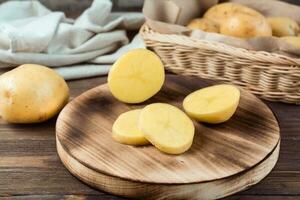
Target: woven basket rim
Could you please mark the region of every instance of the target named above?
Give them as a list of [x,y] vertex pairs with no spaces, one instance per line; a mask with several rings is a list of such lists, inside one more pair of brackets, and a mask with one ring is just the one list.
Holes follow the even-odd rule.
[[262,63],[272,64],[291,65],[300,69],[300,58],[296,58],[285,55],[263,51],[247,50],[247,49],[231,46],[220,42],[214,41],[209,41],[202,39],[193,38],[186,36],[182,35],[170,34],[165,34],[153,31],[146,23],[140,28],[140,34],[143,39],[149,39],[154,41],[163,42],[169,42],[181,45],[189,46],[193,48],[198,48],[200,47],[207,50],[217,51],[218,52],[231,55],[242,58],[246,58],[250,60],[258,61]]

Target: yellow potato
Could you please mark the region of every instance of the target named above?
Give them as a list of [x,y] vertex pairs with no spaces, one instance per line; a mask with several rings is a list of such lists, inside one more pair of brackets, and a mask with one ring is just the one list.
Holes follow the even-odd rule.
[[267,19],[272,29],[272,32],[273,36],[281,37],[286,36],[296,36],[299,32],[299,26],[296,21],[286,17],[271,17]]
[[137,110],[132,110],[121,114],[114,123],[112,129],[112,135],[113,139],[120,143],[131,145],[142,145],[149,144],[149,141],[145,138],[143,133],[138,129],[138,122],[141,111],[141,109],[135,109]]
[[67,85],[63,78],[58,75],[54,70],[40,65],[28,64],[24,64],[0,76],[0,114],[3,119],[9,122],[16,123],[35,123],[44,121],[56,115],[63,107],[67,103],[69,96],[69,90]]
[[170,154],[180,154],[186,151],[191,147],[193,140],[195,130],[194,125],[190,118],[182,111],[174,106],[168,104],[162,103],[155,103],[149,105],[142,109],[139,120],[139,129],[143,132],[145,137],[157,148],[163,152]]
[[300,37],[298,36],[299,37],[295,36],[284,36],[286,37],[281,37],[280,39],[292,46],[296,48],[300,48]]
[[204,88],[196,91],[190,94],[184,99],[183,104],[184,109],[189,116],[199,121],[204,122],[215,124],[224,122],[230,119],[235,112],[238,106],[240,97],[240,91],[235,87],[231,85],[221,84],[223,85],[217,85]]
[[217,24],[213,21],[209,19],[201,18],[196,18],[198,19],[194,19],[186,26],[189,28],[195,30],[199,29],[206,32],[213,32],[218,33],[219,31],[219,25]]
[[263,36],[272,36],[272,32],[271,28],[266,19],[254,17],[250,15],[240,14],[236,14],[229,17],[224,21],[223,22],[220,27],[220,33],[226,35],[243,38],[247,38]]
[[212,7],[204,14],[204,18],[209,19],[220,25],[224,22],[223,21],[232,16],[236,14],[242,14],[258,18],[264,18],[264,16],[255,10],[253,9],[240,4],[234,3],[220,3],[222,4],[218,4]]
[[113,96],[119,100],[126,103],[140,103],[150,98],[158,92],[161,88],[164,82],[165,75],[164,71],[164,67],[160,59],[156,54],[149,50],[143,49],[137,49],[129,52],[125,54],[116,61],[112,67],[109,73],[108,78],[108,85]]

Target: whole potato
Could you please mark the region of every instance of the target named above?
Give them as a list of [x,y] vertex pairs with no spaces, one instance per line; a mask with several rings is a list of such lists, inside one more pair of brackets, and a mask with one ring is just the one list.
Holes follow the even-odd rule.
[[299,32],[299,26],[296,21],[286,17],[271,17],[267,19],[272,29],[272,32],[273,36],[281,37],[286,36],[296,36]]
[[243,14],[259,18],[264,18],[264,16],[260,13],[253,9],[240,4],[234,3],[222,3],[214,6],[207,10],[203,17],[207,19],[209,19],[215,22],[220,25],[222,24],[224,20],[225,20],[233,15],[238,14]]
[[187,26],[189,28],[195,30],[199,29],[206,32],[212,32],[219,33],[219,25],[213,21],[209,19],[201,18],[195,18],[197,19],[193,19]]
[[0,115],[5,120],[12,123],[35,123],[44,121],[56,115],[63,107],[67,103],[69,96],[69,89],[64,79],[57,74],[54,70],[40,65],[28,64],[24,64],[0,76]]
[[262,36],[272,36],[272,31],[266,19],[262,18],[258,18],[254,16],[240,13],[241,14],[236,14],[228,18],[221,24],[220,29],[220,33],[226,35],[243,38],[248,38]]
[[300,37],[294,36],[287,36],[279,38],[284,41],[290,45],[296,48],[300,48]]

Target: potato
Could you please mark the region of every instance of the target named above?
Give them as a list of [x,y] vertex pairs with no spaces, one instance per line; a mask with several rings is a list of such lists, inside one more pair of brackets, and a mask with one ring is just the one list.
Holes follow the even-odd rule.
[[204,18],[209,19],[220,25],[224,22],[223,21],[232,16],[236,14],[242,14],[258,18],[264,18],[264,16],[255,10],[240,4],[234,3],[220,3],[222,4],[218,4],[212,7],[204,14]]
[[184,109],[189,116],[199,121],[209,123],[215,124],[224,122],[230,119],[235,112],[238,106],[240,97],[240,91],[235,87],[231,85],[221,84],[222,85],[217,85],[204,88],[196,91],[190,94],[184,99],[183,104]]
[[298,36],[284,36],[286,37],[281,37],[280,39],[292,46],[296,48],[300,48],[300,37]]
[[138,129],[138,122],[141,111],[141,109],[135,109],[137,110],[132,110],[121,114],[114,123],[112,129],[112,136],[114,140],[120,143],[131,145],[142,145],[149,144],[149,141],[145,138],[143,133]]
[[213,32],[218,33],[219,31],[219,25],[217,24],[213,21],[209,19],[201,18],[196,18],[198,19],[194,19],[186,26],[189,28],[195,30],[199,29],[206,32]]
[[112,67],[109,73],[108,78],[108,85],[110,90],[114,97],[123,102],[128,103],[140,103],[150,98],[158,92],[161,88],[164,82],[165,75],[164,71],[164,67],[160,59],[156,54],[149,50],[143,49],[135,49],[125,54],[116,61]]
[[180,154],[186,151],[191,147],[193,140],[195,130],[194,125],[190,118],[182,111],[176,107],[168,104],[162,103],[155,103],[147,106],[141,111],[139,121],[139,129],[143,132],[145,137],[157,148],[163,152],[170,154]]
[[286,36],[296,36],[299,32],[299,26],[296,21],[286,17],[271,17],[267,19],[272,29],[272,32],[273,36],[281,37]]
[[263,36],[272,36],[272,32],[271,28],[266,19],[262,18],[253,17],[252,15],[242,14],[243,13],[239,13],[234,15],[233,15],[222,22],[221,26],[220,27],[220,33],[226,35],[243,38],[247,38]]
[[44,121],[56,115],[63,107],[67,103],[69,95],[69,90],[67,85],[63,78],[58,75],[55,71],[44,66],[31,64],[24,64],[0,76],[0,115],[5,120],[12,123],[35,123]]

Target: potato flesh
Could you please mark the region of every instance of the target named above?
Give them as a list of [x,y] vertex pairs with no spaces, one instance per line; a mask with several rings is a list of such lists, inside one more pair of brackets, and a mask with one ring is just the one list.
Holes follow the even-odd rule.
[[142,110],[140,115],[139,122],[139,128],[144,134],[148,141],[149,141],[157,148],[163,152],[170,154],[180,154],[186,151],[191,147],[193,140],[195,130],[194,125],[190,118],[181,110],[171,105],[163,103],[155,103],[147,106]]
[[0,114],[4,120],[13,123],[35,123],[45,121],[57,114],[67,102],[69,97],[69,90],[65,81],[53,70],[43,66],[31,64],[25,64],[6,73],[0,76]]
[[240,97],[240,93],[238,89],[234,86],[228,85],[222,84],[224,85],[218,85],[205,88],[196,91],[192,93],[185,98],[183,102],[183,106],[185,110],[190,117],[194,118],[199,121],[204,122],[215,124],[224,122],[231,118],[235,112],[238,106]]
[[131,145],[142,145],[149,144],[149,141],[145,138],[143,133],[138,129],[138,122],[141,111],[141,109],[135,109],[137,110],[132,110],[121,114],[116,120],[113,125],[112,132],[112,136],[114,140],[120,143]]
[[267,19],[272,29],[272,33],[273,35],[278,37],[289,36],[296,36],[299,32],[299,26],[296,21],[286,17],[271,17]]
[[108,83],[110,90],[114,97],[123,102],[128,103],[140,103],[150,98],[158,92],[161,88],[163,84],[165,76],[163,64],[157,55],[150,51],[145,49],[137,49],[129,52],[124,55],[119,59],[115,63],[112,67],[109,73],[108,79]]

